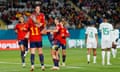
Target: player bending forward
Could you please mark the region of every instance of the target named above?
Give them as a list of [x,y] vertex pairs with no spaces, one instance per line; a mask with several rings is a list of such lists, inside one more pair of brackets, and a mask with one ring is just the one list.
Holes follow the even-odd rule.
[[90,26],[87,27],[86,32],[86,44],[88,49],[87,52],[87,60],[89,65],[90,61],[90,57],[91,49],[93,49],[93,63],[96,63],[96,51],[98,39],[97,30],[94,25],[94,23],[90,23]]

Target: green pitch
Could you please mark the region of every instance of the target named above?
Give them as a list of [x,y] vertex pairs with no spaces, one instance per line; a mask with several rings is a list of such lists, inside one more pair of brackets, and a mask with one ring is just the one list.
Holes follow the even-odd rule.
[[[43,72],[119,72],[120,70],[120,49],[118,49],[117,59],[116,57],[114,60],[114,57],[113,59],[111,55],[111,61],[112,65],[108,66],[109,65],[102,66],[101,61],[101,50],[99,47],[97,50],[97,64],[93,64],[92,61],[93,57],[92,59],[92,53],[91,56],[91,60],[90,64],[87,64],[86,53],[87,53],[87,49],[85,48],[81,49],[79,48],[75,48],[67,49],[67,55],[66,66],[64,67],[60,66],[60,70],[56,71],[51,71],[51,68],[53,64],[50,53],[50,49],[48,48],[44,48],[44,50],[45,64],[46,70]],[[0,51],[0,72],[30,72],[30,59],[29,52],[26,58],[26,67],[24,68],[22,68],[20,56],[20,51]],[[35,68],[34,72],[41,72],[39,60],[38,56],[36,53],[35,64]]]

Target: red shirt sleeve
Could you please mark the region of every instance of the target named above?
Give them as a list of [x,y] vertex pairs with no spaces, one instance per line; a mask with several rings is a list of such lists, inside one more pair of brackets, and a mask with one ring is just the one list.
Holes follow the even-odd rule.
[[70,36],[69,32],[66,28],[65,30],[65,36],[68,37]]

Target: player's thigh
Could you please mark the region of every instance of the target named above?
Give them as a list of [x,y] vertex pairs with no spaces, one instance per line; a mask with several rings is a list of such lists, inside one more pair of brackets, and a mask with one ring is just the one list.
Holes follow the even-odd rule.
[[66,55],[66,49],[62,49],[62,54],[65,55]]
[[66,44],[60,44],[60,47],[62,47],[62,50],[66,50]]
[[59,50],[57,50],[56,52],[56,56],[55,54],[57,60],[59,60]]
[[106,49],[107,47],[106,41],[105,40],[101,40],[101,47],[102,49]]
[[51,51],[51,56],[52,56],[56,54],[56,50],[52,49],[51,49],[50,53]]
[[109,40],[105,43],[107,43],[107,48],[111,48],[112,47],[112,43],[111,40]]
[[62,54],[65,55],[66,55],[66,44],[64,44],[60,43],[60,48],[62,48]]
[[96,49],[97,47],[97,42],[93,42],[92,44],[92,48]]
[[24,40],[21,40],[18,42],[20,50],[23,51],[25,50],[25,44]]
[[38,53],[41,54],[43,53],[42,48],[42,41],[40,41],[36,43],[37,45]]
[[105,42],[106,48],[111,48],[112,47],[112,43],[111,40],[106,40]]
[[43,54],[42,48],[37,48],[39,54]]
[[111,48],[112,47],[112,43],[111,40],[105,40],[101,41],[101,47],[102,49]]
[[112,42],[112,48],[116,48],[117,44],[114,42]]
[[34,42],[30,42],[30,52],[33,54],[35,54],[36,47],[36,43]]
[[27,38],[25,39],[24,40],[25,43],[24,44],[25,48],[28,48],[28,39]]

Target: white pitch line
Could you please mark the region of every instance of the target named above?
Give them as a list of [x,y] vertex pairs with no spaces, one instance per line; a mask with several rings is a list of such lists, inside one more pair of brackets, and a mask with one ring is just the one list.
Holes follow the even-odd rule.
[[18,64],[17,65],[22,63],[18,63],[6,62],[0,62],[0,64],[14,64],[12,65],[16,64],[14,65]]
[[[20,65],[22,63],[18,63],[8,62],[0,62],[0,64],[7,64],[16,65]],[[84,67],[72,66],[61,66],[59,67],[71,68],[77,69],[82,68]],[[44,65],[47,66],[52,67],[54,65],[46,64]],[[40,64],[35,64],[36,66],[40,66]],[[27,64],[28,64],[28,63],[27,62]]]

